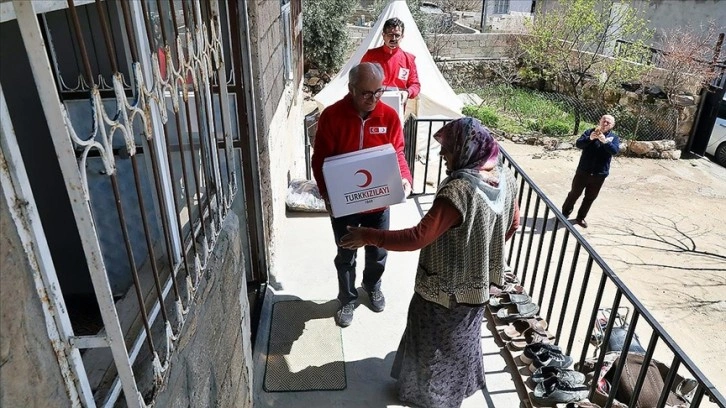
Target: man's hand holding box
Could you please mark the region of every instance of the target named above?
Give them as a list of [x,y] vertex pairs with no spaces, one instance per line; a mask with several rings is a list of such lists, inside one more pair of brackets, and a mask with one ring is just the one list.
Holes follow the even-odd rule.
[[376,210],[395,204],[405,202],[406,195],[395,151],[391,144],[383,145],[326,158],[323,165],[323,171],[329,200],[334,218],[351,214]]

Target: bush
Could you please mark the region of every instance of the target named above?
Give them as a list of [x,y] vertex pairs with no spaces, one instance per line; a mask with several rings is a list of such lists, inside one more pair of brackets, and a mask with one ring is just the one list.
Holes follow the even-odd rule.
[[344,54],[348,46],[348,35],[346,27],[346,21],[353,9],[354,2],[347,0],[303,0],[303,37],[305,62],[306,68],[315,68],[330,73],[336,72],[343,63]]
[[488,127],[492,128],[496,128],[499,122],[499,116],[496,111],[492,108],[487,106],[476,106],[470,105],[465,107],[461,110],[464,115],[473,117],[479,119],[482,123]]
[[563,136],[571,133],[572,125],[566,122],[561,121],[549,120],[544,123],[541,129],[542,133],[553,136]]

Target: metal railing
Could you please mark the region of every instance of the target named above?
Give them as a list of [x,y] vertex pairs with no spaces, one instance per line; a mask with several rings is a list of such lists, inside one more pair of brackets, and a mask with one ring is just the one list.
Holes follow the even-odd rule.
[[[598,374],[605,363],[607,347],[619,317],[618,313],[610,313],[605,323],[598,322],[604,309],[617,311],[624,307],[632,311],[627,327],[622,350],[630,350],[630,345],[649,337],[644,355],[644,362],[637,378],[631,400],[621,402],[633,408],[643,386],[650,361],[660,361],[668,367],[657,407],[663,407],[671,394],[685,378],[694,378],[698,386],[687,396],[692,407],[711,406],[726,408],[726,400],[723,396],[639,300],[553,203],[503,148],[503,161],[515,174],[519,187],[517,198],[520,207],[521,229],[507,245],[507,263],[535,303],[540,304],[540,316],[549,322],[549,330],[556,335],[555,343],[561,346],[565,354],[572,354],[577,368],[584,368],[588,362]],[[449,121],[409,118],[405,125],[406,155],[414,177],[414,194],[426,194],[430,185],[438,185],[441,179],[442,160],[435,155],[437,148],[432,138],[435,129]],[[610,407],[613,403],[628,353],[620,353],[605,406]],[[593,340],[593,328],[602,328],[601,336]],[[592,381],[590,393],[591,400],[596,392],[597,381]],[[434,184],[426,177],[437,172]],[[424,171],[422,181],[413,171]]]
[[630,41],[621,39],[617,39],[613,53],[614,56],[628,59],[641,64],[650,65],[661,68],[664,51],[657,48],[646,46],[637,45]]

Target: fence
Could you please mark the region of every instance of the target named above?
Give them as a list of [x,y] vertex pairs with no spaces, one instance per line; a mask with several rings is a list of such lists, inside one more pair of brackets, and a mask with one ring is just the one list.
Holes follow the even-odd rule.
[[[678,126],[679,112],[674,106],[664,102],[647,101],[653,96],[641,95],[641,100],[635,101],[631,104],[617,104],[613,106],[600,102],[579,99],[559,93],[538,91],[527,88],[514,88],[512,92],[501,92],[501,87],[491,87],[482,90],[480,95],[485,101],[496,101],[497,109],[526,128],[531,127],[531,123],[551,121],[565,123],[569,125],[575,114],[579,112],[581,123],[579,133],[585,131],[584,124],[596,124],[601,116],[605,114],[612,114],[616,119],[617,127],[616,131],[623,139],[643,141],[668,140],[675,140]],[[546,100],[553,104],[546,109],[541,109],[536,113],[516,111],[520,105],[509,99],[526,94],[533,104],[540,100]],[[568,118],[564,119],[549,113],[554,110],[568,114]],[[537,120],[540,114],[543,120]]]
[[[651,47],[644,47],[640,45],[637,45],[627,40],[617,39],[613,53],[614,56],[620,58],[624,58],[628,60],[642,64],[651,65],[655,67],[661,67],[664,52],[659,49]],[[644,54],[643,49],[648,50]]]
[[[572,354],[577,367],[582,368],[589,362],[598,374],[605,363],[606,353],[601,344],[608,344],[616,328],[617,313],[610,313],[598,338],[592,339],[593,330],[604,309],[615,310],[630,309],[632,313],[627,322],[627,328],[622,349],[627,350],[640,339],[649,339],[644,349],[644,362],[638,374],[631,400],[622,402],[634,407],[645,380],[650,361],[659,361],[667,368],[657,407],[664,407],[671,390],[676,390],[685,378],[694,378],[697,385],[689,396],[690,407],[715,406],[726,408],[726,400],[606,263],[561,213],[558,208],[504,150],[504,162],[515,174],[519,187],[517,198],[521,211],[521,229],[507,245],[507,262],[530,296],[540,307],[540,316],[549,322],[549,330],[556,335],[555,343],[562,347],[563,353]],[[427,194],[429,169],[438,173],[435,185],[441,180],[442,159],[432,161],[429,153],[435,150],[430,139],[435,127],[442,126],[447,120],[425,120],[409,118],[405,125],[407,156],[413,167],[424,167],[424,181],[414,175],[414,194]],[[629,353],[621,353],[618,359],[606,407],[611,406],[623,373],[622,367]],[[593,381],[590,390],[590,400],[594,395],[597,381]],[[419,142],[426,142],[426,148],[417,149]]]

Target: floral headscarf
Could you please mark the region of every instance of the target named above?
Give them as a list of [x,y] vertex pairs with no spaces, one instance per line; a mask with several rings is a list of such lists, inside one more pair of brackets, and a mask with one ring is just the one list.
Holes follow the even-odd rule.
[[447,170],[447,179],[443,180],[439,188],[451,180],[461,178],[468,180],[474,185],[490,206],[497,211],[501,211],[503,200],[502,189],[506,187],[503,178],[503,172],[499,171],[497,176],[483,178],[481,170],[493,170],[498,163],[499,151],[499,144],[491,135],[489,131],[479,120],[469,117],[465,117],[450,122],[444,126],[434,135],[434,139],[440,144],[443,151],[453,154],[452,171]]
[[[453,153],[454,158],[453,172],[460,171],[477,174],[483,169],[492,169],[496,163],[499,153],[499,146],[497,142],[491,135],[489,131],[479,120],[469,117],[465,117],[450,122],[441,128],[433,137],[441,146],[442,150]],[[453,173],[447,170],[448,176]]]

